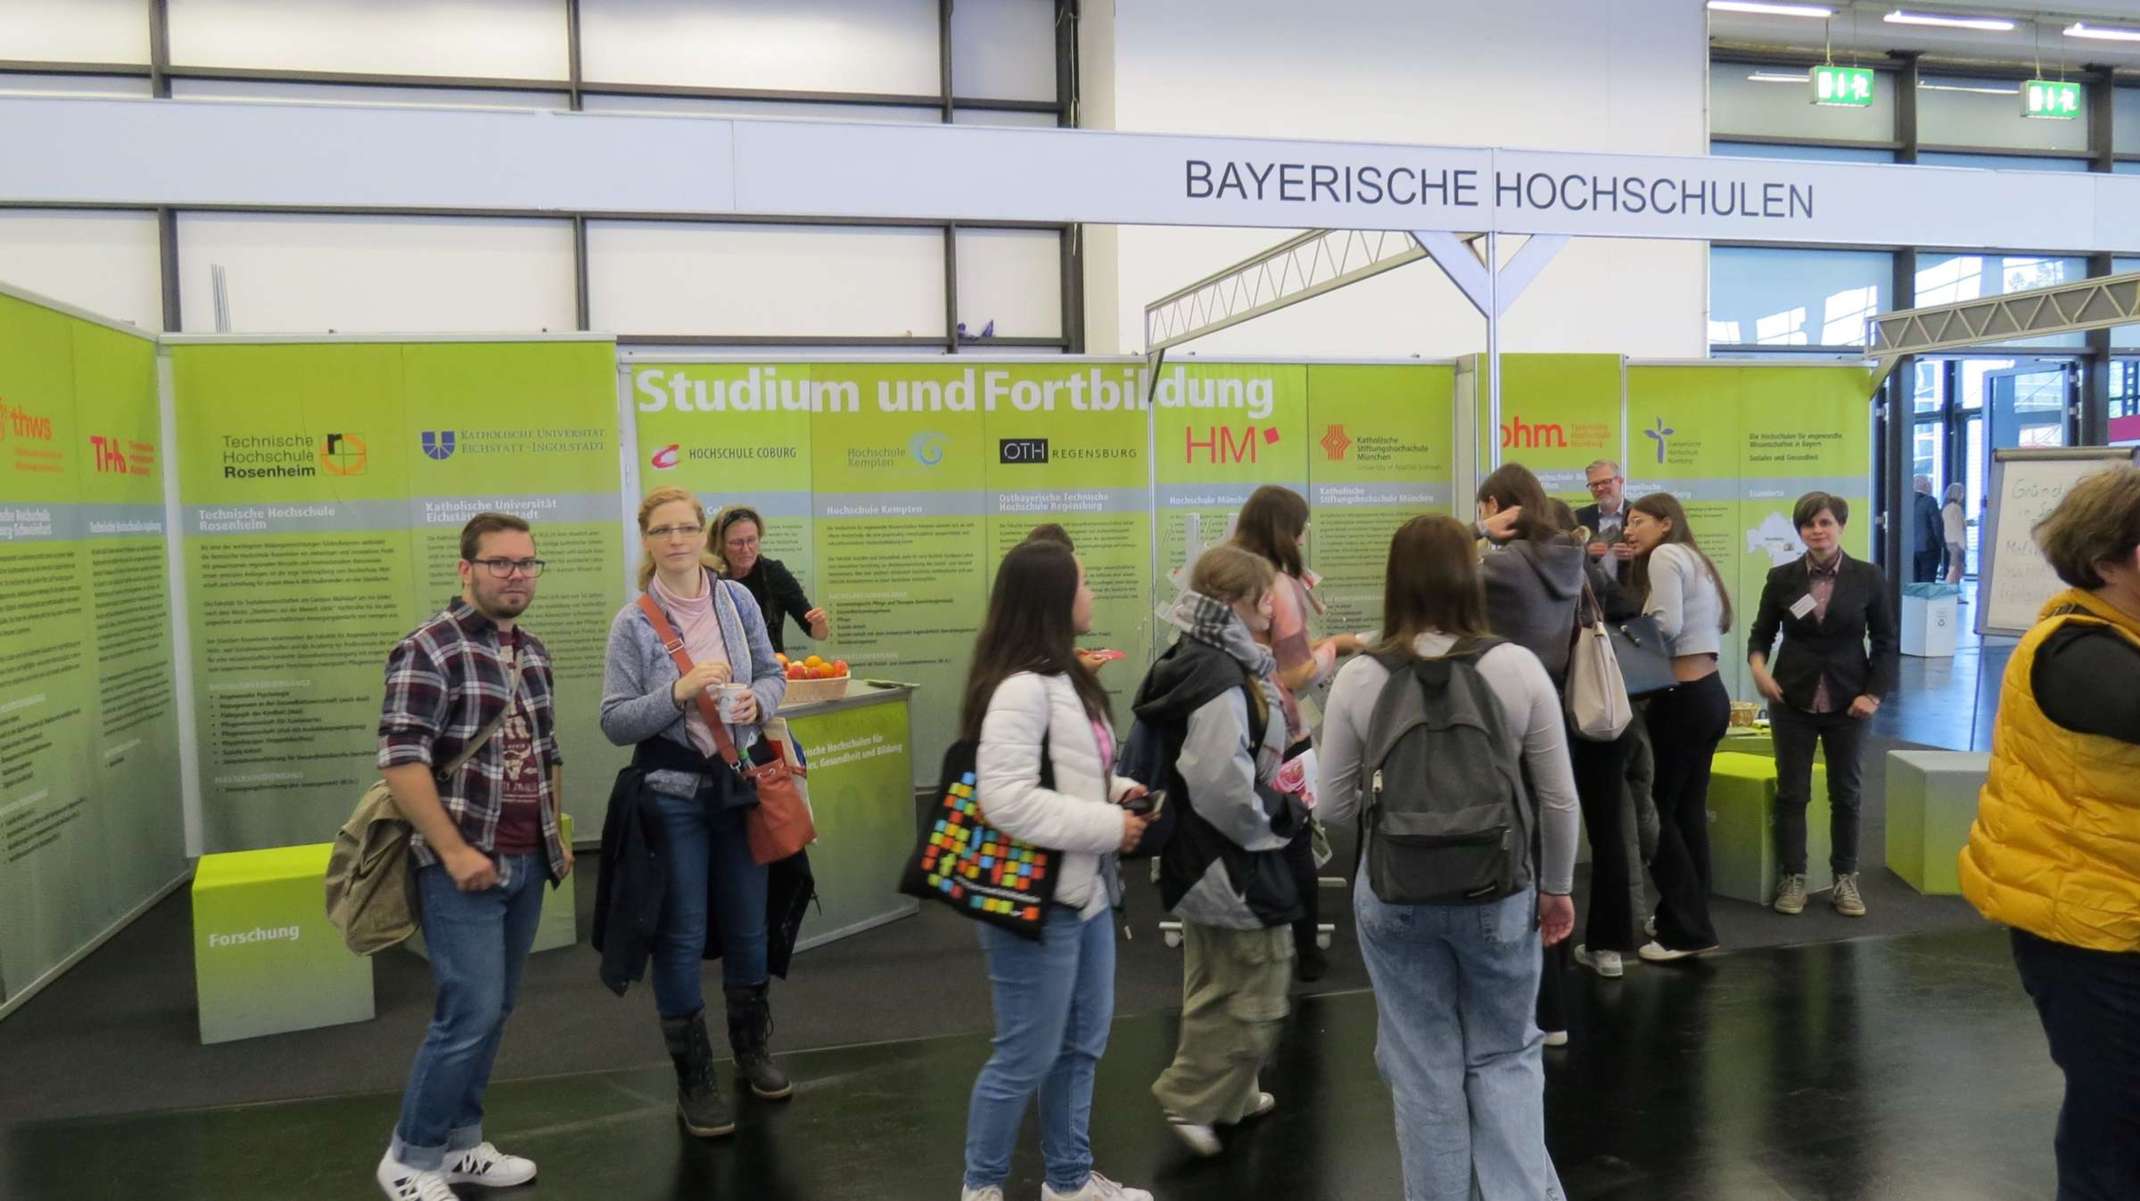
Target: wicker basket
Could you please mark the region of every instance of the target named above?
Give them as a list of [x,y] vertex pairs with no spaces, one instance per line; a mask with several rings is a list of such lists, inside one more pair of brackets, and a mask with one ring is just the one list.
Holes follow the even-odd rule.
[[849,675],[830,679],[789,680],[782,704],[783,709],[791,707],[841,699],[847,695],[849,685],[853,677]]

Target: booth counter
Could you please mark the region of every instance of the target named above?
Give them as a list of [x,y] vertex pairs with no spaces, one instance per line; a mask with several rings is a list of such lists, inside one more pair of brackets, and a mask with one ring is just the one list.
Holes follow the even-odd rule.
[[808,764],[807,791],[819,839],[808,849],[820,905],[807,916],[798,950],[824,944],[917,912],[920,903],[895,891],[916,836],[910,710],[914,685],[856,679],[845,698],[782,707],[779,715],[787,720]]

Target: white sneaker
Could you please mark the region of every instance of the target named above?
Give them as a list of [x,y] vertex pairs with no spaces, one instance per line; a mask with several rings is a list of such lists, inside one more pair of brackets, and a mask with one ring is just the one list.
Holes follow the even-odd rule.
[[1543,1046],[1551,1048],[1567,1046],[1571,1038],[1566,1030],[1543,1032]]
[[1044,1182],[1042,1193],[1043,1201],[1154,1201],[1151,1192],[1122,1185],[1093,1170],[1084,1186],[1072,1193],[1058,1193]]
[[1638,955],[1642,960],[1650,962],[1670,962],[1701,955],[1719,949],[1715,944],[1703,948],[1683,950],[1668,948],[1655,941],[1650,941],[1639,948]]
[[1618,979],[1624,975],[1623,955],[1619,951],[1606,950],[1590,951],[1585,945],[1578,945],[1573,952],[1575,961],[1580,965],[1590,969],[1603,978]]
[[536,1164],[527,1158],[502,1154],[492,1143],[486,1141],[447,1160],[445,1174],[449,1184],[471,1184],[489,1188],[513,1187],[528,1183],[537,1176]]
[[450,1188],[444,1171],[418,1169],[394,1159],[390,1150],[382,1157],[374,1176],[384,1193],[391,1201],[459,1201]]
[[1192,1123],[1169,1114],[1167,1120],[1170,1129],[1196,1154],[1202,1157],[1212,1157],[1220,1154],[1222,1147],[1213,1126],[1209,1125]]
[[1644,933],[1647,938],[1654,939],[1657,937],[1657,924],[1655,915],[1653,914],[1645,919],[1643,926]]
[[961,1187],[961,1201],[1005,1201],[1005,1197],[1001,1187],[991,1186],[979,1189]]
[[1274,1095],[1268,1092],[1259,1091],[1256,1104],[1246,1116],[1247,1119],[1259,1118],[1274,1112],[1277,1106],[1277,1101]]

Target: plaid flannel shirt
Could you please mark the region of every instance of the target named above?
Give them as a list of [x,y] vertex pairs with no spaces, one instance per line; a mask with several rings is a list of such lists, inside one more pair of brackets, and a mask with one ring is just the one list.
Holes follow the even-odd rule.
[[[502,711],[509,691],[507,667],[496,626],[461,598],[396,643],[387,660],[377,762],[381,769],[419,762],[437,770],[448,763]],[[521,696],[529,713],[537,752],[543,764],[541,826],[553,881],[563,875],[564,853],[550,770],[562,762],[555,735],[552,670],[545,646],[524,627],[518,627],[517,652]],[[467,843],[493,855],[502,805],[504,746],[496,736],[451,777],[438,780],[439,800]],[[420,865],[439,862],[420,834],[414,834],[410,845]],[[509,870],[500,864],[502,884]]]

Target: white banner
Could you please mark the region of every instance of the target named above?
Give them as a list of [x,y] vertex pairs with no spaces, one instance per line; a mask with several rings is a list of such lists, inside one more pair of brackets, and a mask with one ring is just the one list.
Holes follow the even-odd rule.
[[995,127],[185,101],[0,98],[0,203],[287,205],[954,220],[1472,231],[1765,242],[2013,248],[2068,253],[2140,251],[2140,176],[1697,157],[1638,156]]

